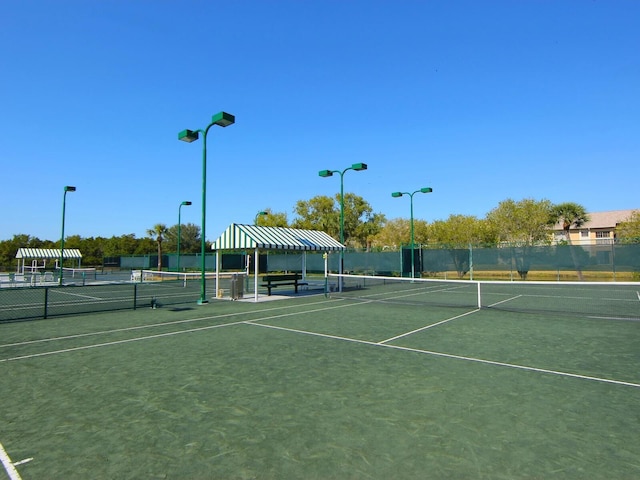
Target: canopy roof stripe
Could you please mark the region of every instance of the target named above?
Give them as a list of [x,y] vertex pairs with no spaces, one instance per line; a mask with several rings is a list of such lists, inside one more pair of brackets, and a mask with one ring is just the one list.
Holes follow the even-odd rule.
[[320,231],[279,227],[270,227],[236,224],[231,224],[215,242],[212,246],[212,250],[236,250],[249,249],[276,250],[323,251],[338,251],[346,249],[343,245],[324,232]]
[[[24,258],[39,259],[60,258],[61,250],[59,249],[26,248],[19,248],[15,258]],[[63,254],[64,258],[81,258],[82,256],[79,249],[64,249]]]

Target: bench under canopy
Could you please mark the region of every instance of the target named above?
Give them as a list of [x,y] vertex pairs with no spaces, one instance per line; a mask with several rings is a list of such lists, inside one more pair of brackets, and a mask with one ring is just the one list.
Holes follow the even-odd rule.
[[[224,251],[235,250],[254,251],[253,265],[255,286],[254,290],[255,301],[258,301],[258,259],[260,252],[279,251],[300,251],[304,252],[311,251],[335,252],[344,251],[345,247],[339,242],[325,232],[314,230],[299,229],[282,227],[269,227],[239,224],[231,224],[213,244],[211,249],[218,254]],[[216,272],[219,273],[219,254],[216,263]],[[302,271],[302,278],[306,276],[306,271]]]

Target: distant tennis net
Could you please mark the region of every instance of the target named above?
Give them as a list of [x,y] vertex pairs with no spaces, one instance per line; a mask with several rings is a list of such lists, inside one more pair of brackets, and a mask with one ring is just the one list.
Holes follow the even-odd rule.
[[[327,294],[333,297],[357,298],[362,300],[408,304],[478,308],[489,308],[521,312],[551,312],[591,316],[640,320],[640,282],[542,282],[445,280],[374,276],[329,274],[327,280]],[[340,279],[342,279],[342,292],[340,292]]]
[[71,268],[63,267],[63,276],[66,278],[91,278],[95,279],[97,275],[97,268],[93,267]]
[[[175,272],[165,271],[143,270],[134,270],[132,273],[132,280],[136,281],[140,281],[144,283],[151,282],[173,282],[187,286],[201,281],[201,272]],[[216,272],[206,272],[205,275],[206,280],[215,280],[216,276]],[[229,278],[229,274],[219,274],[221,278]]]

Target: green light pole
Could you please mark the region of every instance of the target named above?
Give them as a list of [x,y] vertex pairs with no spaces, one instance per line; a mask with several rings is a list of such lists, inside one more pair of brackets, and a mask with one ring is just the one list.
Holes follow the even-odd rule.
[[61,237],[60,260],[60,266],[59,285],[62,285],[63,281],[63,269],[64,247],[64,240],[65,218],[66,196],[67,192],[76,192],[76,186],[65,186],[64,189],[63,201],[62,212],[62,232]]
[[213,116],[211,121],[205,129],[201,129],[194,131],[188,129],[181,131],[178,135],[178,139],[190,143],[199,139],[199,133],[203,134],[202,178],[202,208],[201,231],[201,287],[200,298],[197,303],[200,305],[207,304],[206,291],[206,282],[205,271],[206,265],[205,261],[206,247],[206,174],[207,152],[206,147],[207,135],[210,128],[214,125],[225,127],[235,123],[235,117],[228,113],[224,112],[220,112]]
[[[341,171],[339,170],[323,170],[319,172],[319,176],[324,178],[333,176],[334,172],[340,175],[340,243],[344,246],[344,192],[343,179],[346,172],[350,170],[358,171],[367,170],[367,164],[363,163],[356,163],[351,166]],[[344,258],[344,250],[342,248],[340,254],[340,260],[339,273],[343,274]],[[339,291],[342,291],[342,278],[340,278],[339,285]]]
[[269,213],[266,211],[261,211],[257,213],[254,219],[254,226],[257,225],[258,218],[261,216],[267,216]]
[[180,272],[180,254],[181,234],[181,207],[184,206],[191,206],[193,202],[189,201],[183,201],[179,206],[178,224],[177,241],[177,272]]
[[431,193],[433,190],[429,187],[425,187],[411,193],[407,192],[393,192],[391,197],[398,198],[404,195],[410,195],[410,220],[411,254],[411,278],[415,278],[414,250],[414,229],[413,206],[413,195],[416,193]]

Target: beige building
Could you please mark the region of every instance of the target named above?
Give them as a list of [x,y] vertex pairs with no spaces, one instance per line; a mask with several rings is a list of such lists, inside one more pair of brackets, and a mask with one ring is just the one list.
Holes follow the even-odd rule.
[[588,213],[590,220],[579,227],[572,225],[569,231],[570,239],[566,235],[561,223],[556,224],[553,229],[553,242],[557,243],[570,240],[572,245],[604,245],[614,243],[616,236],[616,229],[619,224],[629,219],[634,210],[617,210],[615,211],[598,212]]

